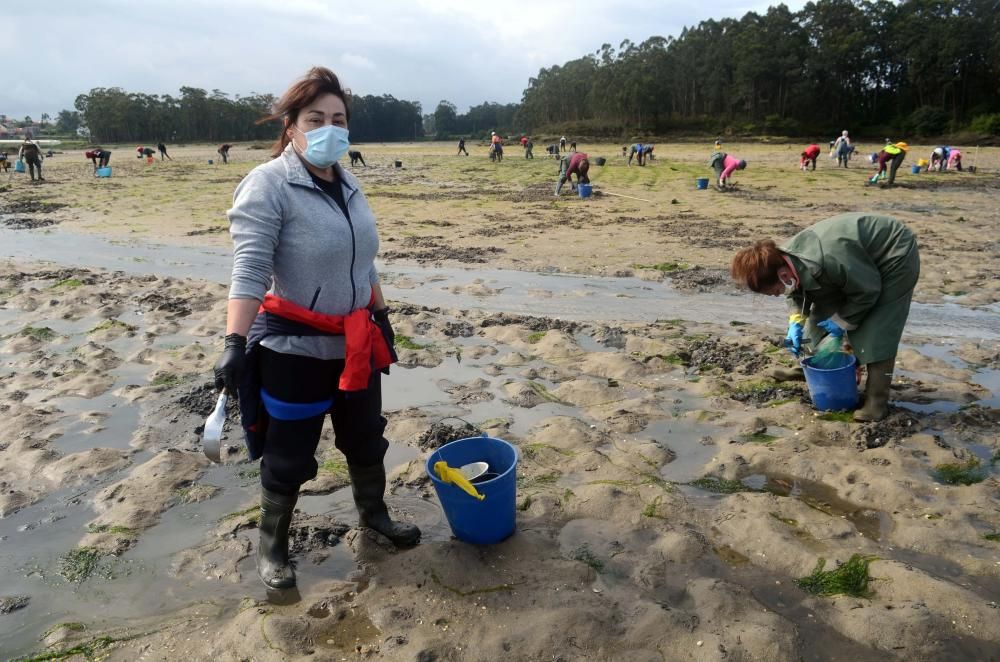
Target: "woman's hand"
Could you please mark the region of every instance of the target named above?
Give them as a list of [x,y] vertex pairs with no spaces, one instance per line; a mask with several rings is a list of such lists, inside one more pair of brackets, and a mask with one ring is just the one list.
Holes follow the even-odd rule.
[[[394,346],[395,340],[395,333],[388,316],[390,311],[389,307],[385,307],[381,309],[372,311],[371,315],[374,323],[378,326],[387,345],[393,362],[398,362],[398,357]],[[383,374],[389,374],[389,368],[387,367],[383,369]]]
[[832,317],[828,319],[818,323],[817,326],[825,331],[830,335],[836,337],[842,337],[846,330],[838,324]]
[[225,390],[228,395],[233,396],[237,395],[237,391],[245,372],[246,361],[245,357],[247,340],[245,336],[235,333],[230,333],[225,337],[224,352],[214,367],[215,385],[217,390]]
[[796,314],[790,316],[788,330],[783,344],[785,348],[789,349],[794,356],[798,357],[801,352],[801,348],[804,330],[803,323],[803,316]]

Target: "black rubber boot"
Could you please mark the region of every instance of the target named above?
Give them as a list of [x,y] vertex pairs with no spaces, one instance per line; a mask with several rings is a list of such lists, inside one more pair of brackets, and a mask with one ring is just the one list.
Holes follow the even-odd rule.
[[421,534],[418,526],[393,521],[390,517],[384,499],[386,483],[386,475],[383,463],[368,467],[348,465],[354,499],[359,513],[359,525],[373,529],[385,536],[398,546],[411,546],[417,543]]
[[865,399],[863,407],[854,413],[854,420],[862,422],[880,421],[888,415],[889,392],[895,363],[895,356],[889,359],[867,365],[867,378],[865,392]]
[[259,577],[268,587],[276,589],[286,589],[294,587],[296,583],[295,574],[288,557],[288,532],[294,508],[297,501],[297,495],[283,495],[262,488],[261,499],[260,539],[257,552],[257,568]]

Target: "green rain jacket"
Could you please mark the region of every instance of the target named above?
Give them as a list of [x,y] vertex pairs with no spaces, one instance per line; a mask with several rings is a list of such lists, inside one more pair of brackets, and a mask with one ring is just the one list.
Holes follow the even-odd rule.
[[920,265],[916,237],[901,222],[891,217],[854,213],[847,213],[823,220],[793,237],[780,249],[790,258],[799,276],[801,286],[788,297],[791,311],[808,315],[805,333],[815,348],[825,333],[816,323],[831,317],[844,328],[860,364],[879,362],[895,356],[908,314],[913,291],[919,276]]

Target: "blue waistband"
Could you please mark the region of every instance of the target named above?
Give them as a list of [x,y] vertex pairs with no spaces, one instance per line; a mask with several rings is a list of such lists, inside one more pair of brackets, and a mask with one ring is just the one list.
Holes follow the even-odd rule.
[[275,419],[292,421],[305,419],[323,415],[330,410],[334,402],[333,398],[311,403],[291,403],[276,399],[261,387],[260,395],[268,414]]

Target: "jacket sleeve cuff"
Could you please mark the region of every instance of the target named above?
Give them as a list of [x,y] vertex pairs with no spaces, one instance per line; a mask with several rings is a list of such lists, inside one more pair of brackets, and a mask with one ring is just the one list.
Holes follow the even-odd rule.
[[845,320],[838,314],[834,314],[831,318],[831,320],[843,329],[850,331],[856,329],[857,325],[849,323]]

